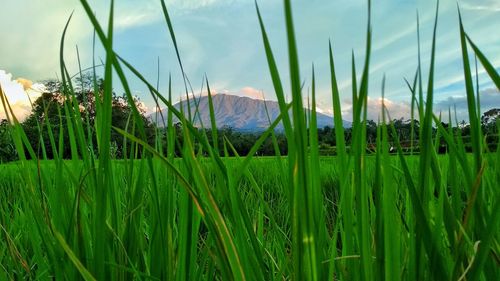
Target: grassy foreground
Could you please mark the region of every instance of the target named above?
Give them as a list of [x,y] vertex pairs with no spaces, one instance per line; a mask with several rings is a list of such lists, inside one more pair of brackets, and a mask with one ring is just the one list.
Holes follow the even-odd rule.
[[[420,155],[405,156],[398,142],[389,144],[389,135],[397,138],[384,109],[378,131],[375,156],[366,156],[366,121],[371,43],[371,23],[367,23],[365,60],[361,80],[357,82],[353,59],[353,139],[349,155],[346,151],[333,53],[330,46],[331,90],[334,106],[338,155],[334,158],[319,158],[315,110],[315,72],[312,73],[312,113],[308,117],[302,102],[302,89],[290,1],[284,1],[292,101],[286,104],[283,86],[263,22],[257,9],[268,65],[282,113],[255,145],[253,152],[269,137],[273,138],[273,127],[282,121],[288,141],[288,157],[254,158],[255,153],[230,159],[224,158],[233,147],[225,140],[220,152],[215,129],[211,139],[192,126],[191,113],[179,113],[171,104],[171,91],[162,94],[137,71],[113,51],[113,0],[111,4],[108,31],[102,30],[86,0],[80,0],[106,51],[104,92],[96,104],[97,142],[93,142],[86,131],[65,64],[61,59],[61,74],[66,100],[60,116],[71,120],[63,130],[70,136],[68,144],[52,137],[49,142],[55,152],[66,146],[71,146],[72,160],[42,158],[44,145],[32,148],[15,116],[9,115],[12,133],[20,161],[0,168],[0,280],[289,280],[495,280],[499,277],[500,151],[487,151],[479,124],[479,99],[470,70],[469,51],[474,53],[499,90],[500,76],[460,26],[463,64],[470,118],[473,153],[467,154],[460,137],[441,125],[440,119],[433,112],[434,32],[429,77],[422,77],[420,58],[416,64],[416,75],[409,87],[414,117],[419,119],[421,126],[417,131]],[[167,117],[166,148],[159,141],[154,148],[147,144],[141,117],[136,107],[130,117],[127,131],[111,127],[111,96],[114,83],[121,83],[131,104],[135,104],[124,73],[125,68],[143,81],[157,102],[170,109]],[[131,146],[124,161],[116,161],[111,158],[110,133],[117,130]],[[161,0],[166,26],[176,49],[180,69],[184,72],[167,6]],[[449,151],[445,156],[438,156],[432,135],[433,125],[438,131],[438,137],[447,143]],[[183,143],[174,143],[175,129],[183,129]],[[0,89],[3,109],[11,113],[8,102]],[[174,145],[181,147],[182,157],[174,159]],[[173,115],[182,120],[181,128],[172,125]],[[53,129],[48,123],[38,125],[51,135]],[[390,156],[388,148],[394,144],[399,155]],[[64,50],[64,31],[61,42],[61,58]],[[118,75],[120,81],[113,81],[113,72]],[[98,147],[95,155],[89,147]]]

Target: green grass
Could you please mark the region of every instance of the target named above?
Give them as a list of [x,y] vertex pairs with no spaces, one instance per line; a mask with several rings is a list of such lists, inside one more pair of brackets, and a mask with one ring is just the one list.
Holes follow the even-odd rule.
[[[237,183],[238,192],[256,235],[261,232],[258,242],[263,252],[261,258],[267,272],[264,279],[279,279],[283,276],[290,276],[293,272],[291,257],[287,251],[291,244],[289,238],[292,228],[286,194],[286,176],[281,173],[277,160],[273,157],[253,158],[249,166],[247,175]],[[124,161],[115,159],[112,163],[115,178],[120,179],[117,183],[121,190],[122,203],[126,208],[122,229],[124,237],[115,242],[128,249],[129,260],[123,264],[121,269],[124,275],[143,277],[156,271],[161,271],[159,252],[168,252],[169,246],[155,248],[152,244],[155,225],[159,218],[152,214],[157,196],[167,199],[170,190],[167,186],[175,190],[183,189],[180,183],[169,185],[164,183],[159,195],[144,190],[138,199],[129,194],[150,178],[140,171],[146,167],[145,160]],[[21,266],[20,259],[25,259],[29,269],[36,265],[37,269],[30,273],[43,279],[42,268],[65,271],[60,276],[73,276],[78,269],[70,266],[65,270],[58,268],[44,257],[37,258],[34,247],[39,239],[34,225],[27,223],[30,216],[21,211],[29,205],[20,195],[26,192],[24,186],[29,186],[29,179],[20,175],[19,169],[26,169],[23,174],[37,174],[37,163],[30,162],[28,167],[22,167],[20,163],[14,163],[3,166],[0,183],[2,194],[2,225],[16,238],[15,245],[20,251],[19,257],[10,255],[8,247],[4,249],[6,254],[2,256],[2,264],[11,268],[19,267],[18,276],[30,276]],[[397,157],[381,153],[381,156],[366,156],[366,177],[369,188],[376,190],[376,185],[383,181],[385,188],[382,194],[373,200],[375,205],[379,199],[383,204],[373,206],[381,211],[380,215],[384,220],[386,226],[381,228],[391,230],[383,233],[387,236],[400,236],[397,240],[384,239],[383,248],[394,251],[397,259],[396,263],[381,263],[389,268],[400,261],[400,267],[391,268],[407,279],[411,279],[405,260],[409,253],[405,245],[412,244],[412,238],[408,234],[408,221],[403,217],[408,196],[403,184],[406,180],[401,163]],[[342,197],[339,180],[342,170],[335,157],[320,157],[317,178],[324,204],[324,227],[326,232],[333,234],[339,231],[338,226],[341,210],[337,202]],[[187,274],[195,274],[204,279],[208,277],[204,266],[209,266],[213,259],[202,255],[213,253],[215,245],[208,243],[209,232],[204,228],[199,228],[196,237],[192,237],[196,242],[196,247],[191,249],[196,256],[191,260],[190,269]],[[360,266],[359,256],[355,254],[347,256],[340,253],[341,249],[337,249],[332,263],[336,277],[345,279],[354,274],[344,267],[348,261],[355,266]],[[70,189],[77,188],[75,177],[85,177],[81,173],[84,168],[83,163],[68,160],[61,163],[64,168],[60,181],[67,183],[76,183]],[[209,159],[200,159],[201,168],[210,180],[210,185],[217,186],[217,176],[212,163]],[[165,241],[182,241],[182,225],[178,222],[171,225],[172,232],[165,234]],[[222,160],[229,168],[228,173],[232,175],[236,174],[238,165],[243,160],[234,158],[228,158]],[[58,169],[56,161],[42,161],[40,165],[47,175],[55,173]],[[452,179],[460,185],[465,185],[466,180],[463,175],[451,176],[443,172],[442,181],[447,182]],[[418,156],[405,158],[413,177],[417,174]],[[92,212],[89,206],[89,194],[84,190],[80,211],[85,214]],[[376,181],[381,167],[379,157],[390,163],[393,168],[382,173],[384,180]],[[445,172],[449,167],[449,156],[438,156],[439,165]],[[47,193],[54,193],[54,178],[47,177],[42,183],[47,187]],[[168,265],[171,260],[166,258],[164,271],[170,266],[176,270],[170,273],[173,277],[181,274],[176,264]],[[165,170],[161,161],[153,160],[153,171],[157,174]],[[134,221],[134,217],[137,221],[137,233],[131,236],[132,226],[127,226],[127,222]],[[88,217],[81,222],[81,230],[90,228],[90,222]],[[47,205],[60,205],[58,197],[48,199]],[[173,257],[179,255],[182,250],[177,246],[172,245]],[[179,170],[184,165],[183,160],[177,159],[173,163]],[[55,241],[59,241],[64,235],[61,229],[55,236]],[[133,254],[133,247],[142,248],[143,254]],[[112,264],[116,263],[122,248],[115,253]],[[130,162],[137,168],[133,174],[129,174]],[[223,205],[225,194],[219,194],[219,204]],[[87,264],[89,259],[80,257],[81,264]],[[381,266],[380,269],[386,272],[384,279],[388,279],[389,273]],[[372,228],[379,229],[375,218]],[[176,208],[176,217],[181,215],[181,210]],[[61,244],[62,250],[59,254],[63,256],[66,250]],[[144,253],[150,253],[150,260],[144,257]],[[321,263],[329,265],[329,260],[325,259]],[[432,204],[437,204],[438,198],[432,200]],[[472,155],[467,159],[472,165]],[[487,155],[493,161],[495,155]],[[381,261],[373,260],[374,266]],[[387,190],[391,186],[396,192]],[[66,238],[64,244],[71,245]],[[135,210],[140,204],[144,207]],[[181,199],[179,194],[175,201]],[[382,255],[387,259],[389,254]]]
[[[270,128],[257,141],[248,156],[226,157],[233,147],[227,139],[221,144],[217,144],[217,130],[212,131],[213,140],[193,126],[191,109],[186,113],[188,119],[172,105],[172,87],[162,94],[132,66],[113,51],[113,0],[111,6],[107,32],[100,25],[86,0],[80,0],[106,52],[103,96],[96,105],[97,143],[93,140],[80,115],[70,77],[63,59],[65,30],[61,40],[61,74],[66,102],[60,116],[70,120],[62,130],[70,136],[68,143],[53,137],[54,124],[38,124],[40,130],[48,130],[53,151],[60,151],[67,146],[71,148],[72,160],[64,160],[55,153],[55,160],[46,160],[43,141],[38,147],[32,147],[15,116],[8,115],[19,161],[0,167],[0,280],[32,279],[37,280],[427,280],[495,280],[499,277],[500,151],[486,152],[478,121],[478,94],[472,79],[468,57],[470,47],[497,87],[499,75],[459,23],[464,73],[472,134],[473,154],[467,154],[460,137],[442,126],[432,109],[434,90],[435,32],[429,66],[420,64],[420,53],[415,65],[417,71],[408,93],[412,100],[412,115],[421,119],[420,155],[404,155],[400,143],[390,144],[390,138],[399,139],[385,109],[378,128],[376,154],[366,155],[366,129],[367,101],[370,81],[371,28],[370,15],[367,22],[365,58],[360,82],[356,81],[355,57],[352,55],[353,99],[353,138],[350,153],[346,152],[335,61],[331,44],[329,50],[331,88],[338,156],[334,157],[319,157],[316,130],[307,128],[316,122],[315,110],[308,116],[302,105],[303,90],[297,50],[300,43],[295,36],[291,1],[284,1],[288,56],[292,102],[286,103],[284,88],[263,19],[257,6],[257,13],[269,70],[281,112],[277,121],[270,120]],[[128,100],[133,106],[133,98],[125,74],[126,70],[144,82],[159,105],[168,107],[166,145],[148,145],[139,111],[134,106],[126,129],[113,128],[111,124],[111,97],[114,84],[121,83]],[[270,136],[276,144],[273,129],[282,120],[288,141],[288,155],[263,158],[253,157],[258,148]],[[124,160],[113,160],[111,156],[110,135],[113,130],[123,135],[124,141],[131,144]],[[168,8],[162,0],[166,27],[172,39],[181,71],[185,75]],[[434,126],[449,148],[448,154],[438,155],[431,133]],[[312,109],[316,103],[316,74],[312,71]],[[2,106],[6,112],[13,113],[1,90]],[[429,67],[428,85],[424,85],[421,70]],[[183,122],[180,127],[171,126],[174,115]],[[387,149],[394,144],[399,155],[390,156]],[[180,147],[182,157],[174,158],[175,146]],[[211,126],[215,124],[213,107],[210,101]],[[183,134],[182,142],[175,142],[176,133]],[[435,30],[438,24],[438,8],[436,8]],[[187,79],[184,75],[185,90],[188,95]],[[98,147],[95,155],[88,147]],[[157,130],[157,139],[161,138],[162,131]],[[113,73],[117,73],[118,81],[113,80]]]

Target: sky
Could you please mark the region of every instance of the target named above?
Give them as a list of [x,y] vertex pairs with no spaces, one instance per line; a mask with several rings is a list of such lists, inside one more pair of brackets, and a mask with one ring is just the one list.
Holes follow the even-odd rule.
[[[212,92],[276,99],[269,72],[253,0],[166,0],[172,20],[185,70],[196,94],[203,92],[202,85],[204,77],[208,77]],[[78,57],[82,68],[91,67],[93,58],[93,30],[78,0],[0,0],[0,82],[9,99],[15,100],[21,115],[25,116],[29,110],[29,102],[23,90],[29,80],[35,85],[41,81],[60,77],[59,56],[61,34],[68,17],[74,13],[68,29],[64,52],[65,62],[71,74],[78,73]],[[344,119],[351,120],[351,53],[355,55],[359,81],[364,59],[366,39],[367,0],[293,0],[292,4],[301,70],[301,79],[305,82],[304,99],[309,91],[313,63],[316,71],[318,108],[332,115],[331,91],[328,52],[328,41],[332,42]],[[379,0],[372,3],[372,22],[373,38],[368,101],[370,119],[378,120],[380,110],[382,77],[386,75],[385,102],[393,118],[409,117],[411,95],[403,79],[413,80],[417,65],[417,10],[419,14],[424,85],[427,82],[436,0]],[[159,0],[115,0],[114,47],[117,53],[131,63],[155,86],[158,79],[161,93],[167,94],[168,76],[172,75],[174,99],[179,99],[184,93],[182,78]],[[437,31],[435,81],[435,110],[448,112],[449,107],[455,108],[459,119],[466,119],[466,105],[458,24],[457,1],[441,0],[439,10],[439,21]],[[500,72],[500,6],[499,0],[458,0],[466,32]],[[289,92],[288,60],[282,0],[257,0],[259,5],[286,91]],[[500,94],[480,65],[479,81],[483,111],[500,105]],[[133,94],[139,96],[152,113],[155,107],[146,87],[128,72],[128,77]],[[103,26],[106,27],[110,1],[90,0],[90,4]],[[94,57],[97,62],[105,59],[98,41]],[[115,78],[113,87],[117,93],[123,93],[123,88]],[[38,86],[29,94],[36,97]],[[0,108],[0,118],[5,115]]]

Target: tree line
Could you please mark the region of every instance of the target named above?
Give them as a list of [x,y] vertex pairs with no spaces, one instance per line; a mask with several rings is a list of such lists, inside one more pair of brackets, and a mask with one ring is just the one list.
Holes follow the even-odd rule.
[[[63,109],[67,99],[63,92],[63,85],[57,81],[45,81],[45,91],[33,103],[32,113],[20,124],[39,159],[53,159],[56,153],[61,158],[72,158],[67,127],[72,118],[67,118],[67,112]],[[89,75],[84,75],[76,79],[76,87],[74,91],[74,96],[78,102],[83,126],[90,144],[96,144],[96,105],[98,101],[102,97],[104,81],[100,79],[95,79]],[[252,147],[261,136],[263,132],[249,132],[241,131],[228,127],[218,128],[218,137],[219,151],[226,151],[230,156],[239,155],[247,155]],[[418,153],[419,149],[418,145],[420,124],[418,120],[408,120],[403,118],[391,120],[404,150]],[[113,93],[112,100],[112,126],[128,131],[134,131],[135,121],[132,117],[132,108],[125,97]],[[167,128],[158,128],[151,119],[145,116],[145,111],[141,106],[139,99],[134,99],[135,105],[139,110],[148,144],[158,149],[167,148]],[[494,108],[484,113],[481,118],[482,130],[487,149],[494,150],[499,141],[500,109]],[[14,161],[18,159],[16,150],[13,144],[11,133],[12,128],[7,120],[0,120],[0,163]],[[258,155],[287,155],[287,141],[285,135],[281,132],[277,131],[267,138],[257,152]],[[129,156],[124,154],[134,152],[136,157],[140,156],[140,150],[135,150],[132,144],[126,141],[122,135],[113,129],[111,135],[112,157],[119,159]],[[321,155],[335,155],[336,141],[334,127],[318,128],[318,142]],[[470,125],[463,121],[451,129],[447,123],[441,123],[444,127],[449,129],[457,137],[462,138],[465,147],[470,150]],[[374,151],[377,135],[378,124],[372,120],[366,120],[367,153]],[[182,132],[183,126],[179,123],[173,124],[175,133],[175,155],[181,155],[183,136]],[[446,152],[446,145],[434,129],[433,133],[438,151]],[[345,128],[345,140],[348,148],[352,140],[352,133],[350,128]],[[200,129],[200,133],[205,134],[210,143],[213,144],[212,129]],[[88,149],[97,154],[96,146],[91,145]]]

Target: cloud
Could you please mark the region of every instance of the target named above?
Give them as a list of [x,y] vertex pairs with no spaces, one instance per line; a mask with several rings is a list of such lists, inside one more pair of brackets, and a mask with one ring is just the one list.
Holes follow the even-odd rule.
[[[91,42],[92,29],[82,9],[73,1],[59,1],[55,0],[37,1],[18,0],[16,1],[3,1],[0,16],[2,28],[0,50],[2,57],[2,68],[7,69],[18,75],[38,80],[55,77],[60,68],[59,63],[59,54],[61,35],[64,27],[72,11],[75,11],[68,30],[66,42],[67,64],[71,73],[76,67],[76,56],[74,50],[76,43],[81,47],[90,46]],[[89,52],[85,52],[84,48],[80,48],[82,61],[86,61]]]
[[119,29],[125,29],[144,25],[149,24],[155,21],[157,19],[150,17],[149,13],[137,13],[133,14],[129,14],[125,16],[119,18],[115,23],[115,27]]
[[[408,103],[404,102],[400,102],[391,100],[387,98],[384,99],[380,98],[374,98],[368,97],[367,102],[367,119],[377,121],[382,119],[382,104],[384,103],[385,107],[388,111],[390,115],[386,118],[397,119],[409,119],[411,115],[411,107]],[[342,115],[343,119],[348,120],[352,120],[353,108],[351,100],[344,100],[342,107],[345,110],[342,110]]]
[[496,0],[461,0],[463,1],[459,2],[464,4],[460,6],[465,10],[471,10],[491,12],[500,12],[500,2]]
[[114,26],[117,30],[122,31],[126,30],[126,29],[149,25],[160,21],[164,19],[161,6],[159,1],[149,0],[143,0],[139,6],[136,1],[122,1],[116,2],[115,11],[115,15]]
[[[458,121],[464,120],[468,120],[468,108],[467,97],[464,95],[457,96],[453,96],[441,101],[440,101],[435,104],[435,112],[439,113],[441,111],[447,115],[448,110],[452,109],[451,110],[453,117],[456,114]],[[489,89],[482,90],[480,95],[481,109],[481,114],[490,109],[495,108],[500,108],[500,90],[493,88],[487,88]]]
[[[34,84],[29,80],[22,78],[15,80],[12,79],[12,74],[8,73],[4,70],[0,70],[0,85],[14,114],[18,120],[23,120],[30,114],[31,110],[31,102],[32,102],[41,95],[41,90],[43,90],[43,86],[39,84]],[[6,119],[6,116],[3,104],[0,104],[0,119]]]
[[167,0],[166,2],[167,6],[177,9],[186,10],[194,10],[196,9],[212,7],[218,5],[230,5],[238,3],[243,3],[246,1],[242,0]]
[[[265,96],[264,92],[255,88],[248,86],[236,91],[230,91],[226,89],[222,88],[218,88],[217,86],[211,85],[211,95],[214,96],[220,94],[233,95],[243,97],[247,97],[252,99],[265,100],[263,99],[269,100],[269,98]],[[190,99],[204,97],[209,95],[207,90],[202,91],[194,94],[190,93],[189,96]],[[180,96],[180,100],[186,100],[185,94]]]
[[30,80],[23,78],[20,78],[16,79],[17,82],[23,86],[24,91],[28,90],[28,89],[32,88],[33,84],[34,83]]
[[[434,103],[434,112],[438,117],[441,113],[445,121],[447,122],[448,110],[451,110],[452,118],[457,117],[458,121],[464,120],[468,120],[468,108],[467,97],[464,95],[457,95]],[[385,98],[384,102],[391,119],[409,119],[411,115],[411,105],[407,102],[398,101]],[[481,107],[481,114],[490,109],[495,108],[500,108],[500,91],[495,88],[489,88],[481,91],[480,97]],[[382,98],[374,98],[368,97],[368,101],[367,118],[376,121],[381,119],[381,114]],[[345,99],[342,104],[343,111],[342,112],[344,120],[352,120],[353,109],[351,100]],[[415,118],[418,118],[418,113],[416,112]]]
[[265,98],[264,94],[262,90],[258,90],[254,88],[250,87],[245,87],[240,90],[240,95],[246,97],[252,98],[253,99],[264,100]]

